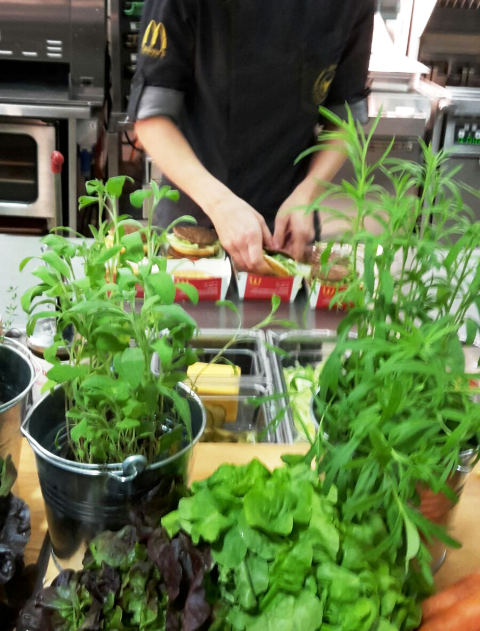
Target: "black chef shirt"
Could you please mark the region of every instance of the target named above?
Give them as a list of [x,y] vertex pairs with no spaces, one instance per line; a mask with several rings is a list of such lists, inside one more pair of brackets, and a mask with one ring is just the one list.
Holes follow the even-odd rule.
[[[299,154],[313,144],[319,104],[343,116],[346,102],[361,122],[367,121],[366,85],[376,0],[146,0],[141,25],[137,70],[133,80],[129,108],[130,120],[139,120],[162,115],[169,116],[178,124],[200,160],[210,173],[262,214],[272,227],[278,209],[306,174],[307,159],[293,166]],[[195,215],[201,224],[210,225],[209,219],[190,198],[183,194],[178,204],[165,200],[158,209],[157,222],[164,227],[181,214]]]

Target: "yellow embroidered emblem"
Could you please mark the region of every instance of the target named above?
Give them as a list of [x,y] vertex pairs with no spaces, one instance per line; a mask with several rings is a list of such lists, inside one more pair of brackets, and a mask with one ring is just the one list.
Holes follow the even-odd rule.
[[314,103],[318,106],[322,105],[326,99],[331,85],[335,76],[335,73],[337,66],[336,64],[332,64],[327,68],[323,69],[318,76],[314,84],[313,89],[313,99]]
[[167,37],[166,30],[162,22],[158,23],[153,20],[151,20],[144,34],[142,42],[141,53],[147,56],[157,58],[165,56],[167,47]]

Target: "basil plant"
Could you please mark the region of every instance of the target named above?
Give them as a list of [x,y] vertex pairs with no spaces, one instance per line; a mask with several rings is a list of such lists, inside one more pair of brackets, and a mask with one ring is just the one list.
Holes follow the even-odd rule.
[[[42,262],[33,273],[40,281],[23,295],[21,302],[23,308],[29,315],[27,334],[31,334],[38,319],[52,316],[56,319],[57,331],[54,344],[45,351],[45,359],[52,364],[44,390],[50,390],[60,383],[65,391],[67,437],[62,441],[62,433],[57,439],[59,454],[81,463],[118,463],[131,454],[143,455],[151,463],[170,453],[191,436],[190,411],[188,402],[176,389],[177,384],[185,379],[187,367],[196,361],[196,353],[188,343],[196,333],[196,323],[180,305],[174,304],[176,289],[180,288],[196,304],[199,296],[191,284],[175,283],[166,269],[166,258],[160,254],[168,231],[157,231],[152,222],[153,209],[163,197],[176,200],[179,194],[168,187],[159,188],[154,181],[149,189],[136,191],[130,197],[132,204],[139,207],[148,196],[154,201],[146,227],[129,217],[119,215],[118,207],[126,177],[113,177],[105,183],[95,180],[86,183],[87,196],[79,198],[80,209],[96,203],[99,209],[98,228],[90,227],[94,239],[67,239],[57,229],[41,240],[47,249],[36,258]],[[68,347],[69,361],[61,364],[56,354],[68,330],[73,330],[73,342]],[[151,371],[155,353],[160,357],[159,373]],[[78,260],[84,272],[78,274]],[[195,221],[184,216],[181,221]],[[143,296],[143,301],[136,300],[139,294]],[[22,269],[30,259],[22,261]]]

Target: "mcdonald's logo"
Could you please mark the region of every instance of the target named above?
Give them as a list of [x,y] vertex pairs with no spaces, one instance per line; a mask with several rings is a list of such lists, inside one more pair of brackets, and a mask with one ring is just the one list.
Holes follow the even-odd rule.
[[249,276],[249,284],[256,287],[260,286],[262,282],[262,278],[258,276]]
[[332,286],[328,285],[323,285],[322,288],[324,296],[328,297],[333,296],[336,292],[336,288]]
[[165,56],[167,47],[167,37],[166,30],[162,22],[158,23],[153,20],[151,20],[145,32],[142,42],[141,53],[147,56],[157,58]]

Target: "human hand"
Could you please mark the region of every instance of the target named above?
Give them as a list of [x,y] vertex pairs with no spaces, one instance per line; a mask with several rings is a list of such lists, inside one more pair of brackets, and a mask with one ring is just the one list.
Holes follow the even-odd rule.
[[294,259],[298,261],[302,259],[307,245],[315,238],[314,217],[312,212],[305,214],[305,210],[297,208],[307,206],[310,202],[308,197],[302,190],[299,185],[285,201],[279,209],[275,221],[275,229],[273,239],[273,248],[280,250],[284,250],[290,254]]
[[215,205],[214,210],[210,209],[209,215],[214,225],[220,241],[232,258],[237,269],[261,274],[271,272],[263,257],[263,246],[272,247],[272,236],[263,217],[245,201],[228,191]]

